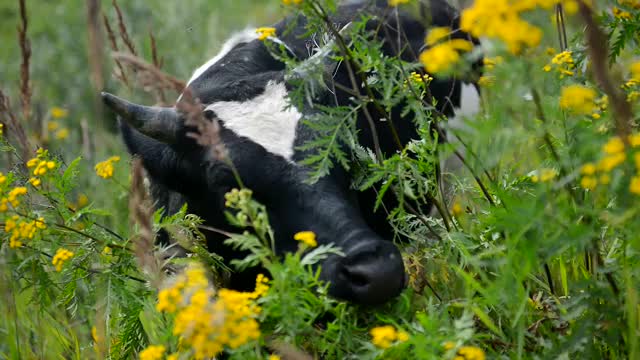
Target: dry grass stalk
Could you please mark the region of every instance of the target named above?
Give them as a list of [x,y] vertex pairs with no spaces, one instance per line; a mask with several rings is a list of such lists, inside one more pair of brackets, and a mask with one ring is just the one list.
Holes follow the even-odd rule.
[[6,130],[6,138],[10,140],[13,137],[17,143],[18,152],[24,162],[32,156],[31,148],[22,124],[18,121],[14,112],[12,111],[9,98],[0,89],[0,115],[0,122]]
[[281,341],[273,341],[268,345],[274,349],[281,358],[285,360],[313,360],[314,358],[309,354],[303,351],[298,349],[292,345]]
[[24,122],[29,120],[31,107],[30,103],[32,94],[30,84],[30,64],[31,50],[30,41],[27,36],[28,22],[28,17],[27,17],[25,0],[19,0],[20,20],[20,24],[18,27],[18,38],[20,46],[22,60],[20,70],[20,85],[22,109]]
[[185,125],[195,128],[196,132],[187,132],[187,136],[194,139],[199,145],[209,148],[212,159],[219,160],[228,160],[228,155],[227,150],[220,138],[220,127],[219,122],[215,119],[207,120],[203,114],[203,107],[199,100],[193,97],[191,90],[187,88],[183,93],[180,101],[176,104],[176,108],[186,116]]
[[123,17],[121,10],[118,5],[117,0],[112,0],[112,3],[116,11],[118,20],[118,25],[120,33],[121,38],[128,49],[132,54],[137,55],[134,45],[129,36]]
[[154,248],[155,236],[152,225],[153,208],[150,203],[144,185],[144,175],[143,171],[142,160],[134,157],[132,165],[132,178],[129,205],[131,223],[139,225],[140,233],[133,239],[134,252],[138,260],[140,268],[144,271],[153,287],[159,289],[162,284],[164,276],[162,269],[162,261],[156,253]]
[[[152,54],[152,61],[154,66],[159,70],[162,68],[163,63],[163,59],[159,58],[157,50],[157,46],[155,38],[152,32],[149,32],[151,50]],[[167,104],[166,97],[163,88],[157,88],[157,102],[161,104]]]
[[[108,18],[105,14],[102,14],[103,22],[111,48],[114,53],[119,51],[115,35],[110,25]],[[115,73],[116,78],[117,78],[125,84],[125,86],[130,87],[123,67],[121,63],[116,59],[115,61],[118,68],[119,72]]]
[[632,111],[630,105],[622,93],[615,84],[611,76],[608,65],[608,58],[609,50],[607,36],[598,25],[595,20],[592,7],[581,1],[579,3],[580,14],[586,26],[586,36],[590,58],[592,64],[591,68],[595,79],[607,96],[612,105],[614,122],[617,135],[626,143],[631,132],[632,116]]
[[137,56],[127,53],[117,52],[113,52],[112,57],[118,61],[130,65],[135,71],[139,72],[138,76],[143,86],[147,91],[156,90],[159,88],[172,90],[179,94],[181,93],[186,86],[184,82],[174,77],[163,72],[154,65],[149,63]]
[[100,10],[100,0],[87,0],[87,13],[88,47],[88,55],[91,72],[90,73],[92,84],[95,90],[101,90],[104,88],[103,67],[103,49],[101,29],[99,24]]

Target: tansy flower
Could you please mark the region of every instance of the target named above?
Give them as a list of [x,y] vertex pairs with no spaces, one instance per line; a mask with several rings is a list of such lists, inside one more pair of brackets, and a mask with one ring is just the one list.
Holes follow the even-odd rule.
[[58,107],[53,107],[51,110],[51,115],[54,119],[58,119],[66,117],[68,115],[68,111],[66,109]]
[[114,173],[114,168],[113,163],[120,161],[120,156],[112,156],[106,160],[95,165],[95,170],[97,175],[102,178],[107,179],[111,178]]
[[294,235],[294,239],[303,243],[309,247],[316,247],[317,245],[316,236],[314,232],[310,231],[301,231],[303,232],[299,232]]
[[455,358],[456,360],[459,356],[460,357],[465,360],[485,360],[485,354],[483,350],[477,347],[471,346],[463,346],[457,351],[457,355],[459,355]]
[[638,195],[640,195],[640,176],[634,176],[631,178],[630,185],[630,191],[635,194]]
[[621,152],[624,151],[625,146],[623,142],[618,136],[614,136],[604,145],[603,146],[602,150],[607,154],[616,154]]
[[457,202],[457,201],[453,203],[451,210],[454,216],[458,216],[462,214],[464,211],[463,207],[461,206],[459,202]]
[[633,79],[640,81],[640,61],[633,63],[630,68],[631,74]]
[[304,1],[302,0],[282,0],[283,4],[286,5],[292,5],[290,4],[298,5],[302,3]]
[[166,349],[163,345],[151,345],[139,353],[140,360],[161,360],[163,357],[164,353]]
[[41,185],[41,180],[38,178],[33,177],[28,180],[28,181],[32,186],[37,187]]
[[68,250],[63,248],[59,248],[54,256],[52,260],[52,264],[56,267],[56,271],[60,272],[62,269],[64,265],[64,263],[72,257],[73,257],[74,253]]
[[580,184],[582,188],[590,190],[594,190],[596,187],[598,183],[596,178],[591,176],[584,176],[581,180]]
[[581,169],[581,173],[585,175],[591,175],[595,174],[596,170],[596,166],[592,163],[587,163],[583,165]]
[[377,327],[371,329],[370,332],[372,338],[371,342],[376,346],[382,349],[389,348],[393,342],[397,341],[402,342],[408,340],[409,337],[407,333],[403,331],[397,331],[393,326],[389,325]]
[[258,34],[258,39],[260,40],[264,40],[268,38],[269,37],[275,37],[276,35],[276,29],[272,27],[260,27],[256,29],[256,33]]
[[3,133],[4,124],[0,123],[0,136],[4,134]]
[[7,178],[1,171],[0,174],[0,185],[6,182]]
[[571,85],[566,87],[562,88],[559,104],[561,108],[565,109],[577,114],[590,114],[594,110],[595,104],[596,94],[595,90],[586,87],[581,85]]
[[410,0],[388,0],[388,5],[392,7],[395,7],[401,4],[405,4],[409,3]]
[[62,140],[66,139],[69,135],[69,131],[67,128],[63,128],[56,131],[56,132],[54,136],[57,140]]
[[271,354],[268,359],[269,360],[281,360],[281,357],[275,354]]
[[615,18],[622,20],[628,20],[632,19],[632,15],[630,12],[622,10],[616,7],[613,7],[612,11]]

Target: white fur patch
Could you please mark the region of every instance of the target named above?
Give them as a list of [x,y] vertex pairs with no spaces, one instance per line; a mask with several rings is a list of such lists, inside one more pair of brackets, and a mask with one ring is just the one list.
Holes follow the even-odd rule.
[[288,160],[292,158],[297,125],[302,116],[295,107],[289,107],[287,99],[287,91],[284,84],[273,81],[268,81],[263,94],[243,102],[230,101],[226,102],[216,102],[207,106],[205,110],[212,110],[223,123],[225,127],[239,135],[245,137],[262,146],[268,151],[281,156]]
[[[456,137],[454,131],[465,128],[465,120],[471,118],[479,112],[481,103],[480,95],[477,89],[472,84],[462,83],[460,102],[460,106],[454,109],[455,116],[449,119],[446,126],[447,130],[447,142],[457,149],[464,157],[465,154],[464,149]],[[442,155],[440,159],[441,173],[441,177],[440,181],[441,191],[446,201],[450,199],[453,186],[450,182],[451,177],[455,175],[461,175],[463,163],[454,153],[445,159]]]
[[258,38],[255,28],[248,28],[231,36],[223,45],[221,49],[218,54],[194,71],[193,75],[188,82],[187,85],[189,84],[200,76],[209,68],[216,63],[226,55],[232,49],[239,44],[246,43]]

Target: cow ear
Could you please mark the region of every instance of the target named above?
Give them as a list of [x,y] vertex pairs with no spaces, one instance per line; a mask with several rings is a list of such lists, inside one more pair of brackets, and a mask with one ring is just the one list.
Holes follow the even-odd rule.
[[[285,78],[288,81],[294,81],[304,80],[306,86],[310,86],[312,97],[317,93],[322,91],[328,88],[325,80],[333,77],[340,62],[335,60],[334,56],[340,52],[336,50],[336,38],[329,40],[324,46],[317,49],[314,55],[305,60],[300,62],[297,66],[293,68]],[[339,30],[339,35],[344,39],[346,43],[349,43],[348,35],[353,23],[350,22]]]
[[152,107],[135,104],[123,99],[109,93],[103,92],[101,94],[104,104],[119,115],[121,119],[140,132],[145,135],[160,142],[172,144],[177,142],[182,123],[180,115],[175,108]]

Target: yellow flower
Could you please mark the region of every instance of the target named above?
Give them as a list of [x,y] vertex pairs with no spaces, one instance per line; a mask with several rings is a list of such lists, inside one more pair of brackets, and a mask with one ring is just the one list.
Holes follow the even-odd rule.
[[464,211],[463,207],[461,206],[459,202],[457,202],[457,201],[453,203],[451,210],[454,216],[458,216],[462,214]]
[[63,248],[59,248],[54,256],[52,260],[52,264],[56,267],[56,271],[60,272],[62,269],[64,265],[64,263],[72,257],[73,257],[74,253],[68,250]]
[[462,359],[469,360],[485,360],[485,354],[483,350],[477,347],[469,346],[463,346],[458,350],[457,354],[464,358]]
[[615,18],[623,20],[628,20],[632,19],[632,15],[630,12],[622,10],[616,7],[613,7],[612,11]]
[[0,174],[0,185],[6,182],[7,178],[1,171]]
[[283,0],[283,4],[288,5],[295,4],[293,5],[298,5],[302,3],[304,1],[302,0]]
[[481,76],[478,80],[478,85],[482,87],[489,87],[495,84],[495,76],[487,75],[485,76]]
[[294,239],[301,242],[309,247],[316,247],[317,245],[316,236],[314,232],[310,231],[301,231],[303,232],[299,232],[294,235]]
[[635,194],[638,195],[640,195],[640,176],[634,176],[631,178],[630,187],[630,191]]
[[83,193],[82,193],[78,195],[78,196],[76,204],[78,208],[81,208],[85,206],[89,203],[89,199],[87,195]]
[[430,29],[428,34],[425,39],[425,43],[430,46],[434,45],[443,39],[447,39],[452,32],[451,28],[449,27],[434,27]]
[[67,128],[63,128],[57,131],[56,132],[54,136],[57,140],[62,140],[66,139],[69,135],[69,131]]
[[59,123],[55,121],[51,121],[47,123],[47,128],[49,131],[53,131],[59,128]]
[[449,46],[445,43],[434,46],[422,52],[419,57],[420,61],[421,61],[428,73],[435,74],[448,71],[453,65],[459,61],[460,55],[453,47]]
[[118,162],[121,158],[118,156],[113,156],[108,159],[95,165],[95,170],[97,175],[102,178],[107,179],[111,178],[114,173],[114,168],[113,163]]
[[39,160],[38,158],[33,158],[28,161],[27,160],[26,166],[29,168],[35,167],[38,164]]
[[28,181],[32,186],[37,187],[41,185],[41,180],[38,178],[31,177]]
[[275,37],[276,35],[276,29],[272,27],[260,27],[256,29],[256,33],[258,34],[258,39],[260,40],[264,40],[268,38],[269,37]]
[[493,58],[489,58],[487,57],[483,58],[483,62],[484,68],[488,70],[492,70],[494,69],[496,65],[500,64],[504,61],[503,57],[499,56],[497,56]]
[[450,350],[454,348],[456,346],[454,342],[448,341],[443,344],[443,348],[446,350]]
[[580,184],[582,188],[590,190],[594,190],[596,188],[597,184],[598,183],[596,178],[594,177],[588,176],[584,176],[581,180]]
[[392,7],[395,7],[401,4],[405,4],[409,3],[410,0],[388,0],[388,5]]
[[593,175],[596,171],[596,166],[592,163],[588,163],[584,165],[583,165],[581,169],[581,173],[585,175]]
[[166,349],[163,345],[151,345],[139,353],[140,360],[161,360],[163,357],[164,353]]
[[598,169],[602,170],[606,172],[609,172],[625,161],[626,157],[626,153],[616,153],[618,154],[613,154],[605,157],[599,161],[598,165]]
[[269,360],[281,360],[281,357],[275,354],[271,354],[268,359]]
[[594,90],[581,85],[570,85],[562,89],[559,103],[561,108],[565,109],[577,114],[589,114],[593,111],[595,104],[596,93]]
[[59,119],[68,116],[68,110],[58,107],[53,107],[51,110],[51,116],[55,119]]
[[402,342],[408,340],[409,337],[407,333],[403,331],[397,331],[393,326],[389,325],[377,327],[371,329],[370,332],[372,338],[371,342],[376,346],[382,349],[385,349],[391,346],[394,341]]
[[5,124],[0,123],[0,136],[3,135],[4,125]]
[[624,143],[619,137],[615,136],[614,135],[603,147],[603,152],[604,152],[608,154],[617,154],[623,151],[625,147]]
[[166,360],[177,360],[179,359],[179,355],[174,353],[175,354],[168,355]]
[[605,173],[606,174],[602,174],[599,179],[599,183],[603,184],[604,185],[608,185],[610,183],[611,179],[610,175]]
[[632,78],[638,81],[640,81],[640,61],[633,63],[630,67],[631,75],[632,73]]

